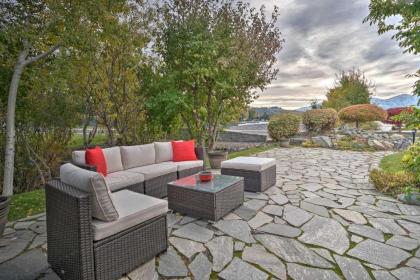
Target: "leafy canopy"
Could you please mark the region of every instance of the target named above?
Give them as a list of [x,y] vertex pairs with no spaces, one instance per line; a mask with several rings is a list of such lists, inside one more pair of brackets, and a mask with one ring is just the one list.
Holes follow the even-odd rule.
[[[162,15],[156,47],[157,54],[162,58],[161,79],[160,89],[152,99],[148,106],[165,106],[167,112],[178,113],[187,127],[190,134],[199,141],[206,140],[209,147],[212,148],[219,132],[220,126],[238,117],[242,111],[246,110],[248,104],[256,97],[255,88],[263,89],[276,75],[277,71],[274,67],[277,52],[281,49],[283,41],[280,37],[280,32],[276,26],[278,11],[276,7],[270,19],[266,17],[264,8],[257,10],[244,3],[234,1],[188,0],[166,0],[161,8]],[[162,104],[162,100],[167,100],[171,103]]]
[[351,105],[360,104],[370,104],[371,88],[373,87],[373,83],[366,78],[363,72],[357,69],[353,69],[348,71],[342,71],[336,75],[336,79],[335,86],[328,91],[326,96],[327,100],[323,104],[323,108],[332,108],[338,111],[343,108]]

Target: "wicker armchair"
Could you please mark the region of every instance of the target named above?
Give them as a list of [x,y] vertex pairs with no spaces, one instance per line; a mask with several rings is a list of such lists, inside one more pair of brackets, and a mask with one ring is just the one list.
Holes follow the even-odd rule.
[[53,269],[61,279],[119,279],[122,275],[131,271],[150,260],[167,249],[167,224],[166,215],[159,216],[95,242],[93,235],[90,195],[58,180],[54,180],[46,184],[47,240],[48,238],[48,261]]

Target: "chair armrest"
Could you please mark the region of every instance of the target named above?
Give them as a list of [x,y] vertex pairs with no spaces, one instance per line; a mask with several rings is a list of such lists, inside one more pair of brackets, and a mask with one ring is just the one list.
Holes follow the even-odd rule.
[[64,279],[94,279],[93,235],[91,224],[92,220],[91,207],[91,198],[89,194],[74,187],[61,182],[60,180],[52,180],[45,185],[46,202],[47,230],[48,254],[48,261],[56,272]]
[[84,164],[82,163],[70,162],[74,165],[80,168],[85,169],[87,170],[96,172],[97,170],[96,166],[92,165]]

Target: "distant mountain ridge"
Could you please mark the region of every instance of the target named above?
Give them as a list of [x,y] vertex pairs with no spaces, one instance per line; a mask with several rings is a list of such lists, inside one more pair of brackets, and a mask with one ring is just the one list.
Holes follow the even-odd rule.
[[[371,104],[377,105],[378,106],[384,109],[396,108],[401,107],[418,106],[418,104],[420,97],[408,94],[401,94],[396,96],[385,99],[374,97],[371,98]],[[295,111],[302,112],[304,112],[311,109],[310,105],[296,109]]]
[[419,97],[414,95],[406,94],[401,94],[387,99],[383,99],[375,97],[371,97],[371,104],[374,104],[384,109],[387,109],[400,107],[417,106],[419,101]]

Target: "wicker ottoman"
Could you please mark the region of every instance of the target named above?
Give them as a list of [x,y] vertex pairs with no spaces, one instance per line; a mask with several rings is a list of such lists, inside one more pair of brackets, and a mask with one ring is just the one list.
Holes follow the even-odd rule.
[[245,191],[254,192],[262,192],[276,183],[276,163],[275,159],[271,158],[249,157],[238,157],[233,159],[222,162],[221,167],[221,174],[228,175],[244,177],[244,187]]

